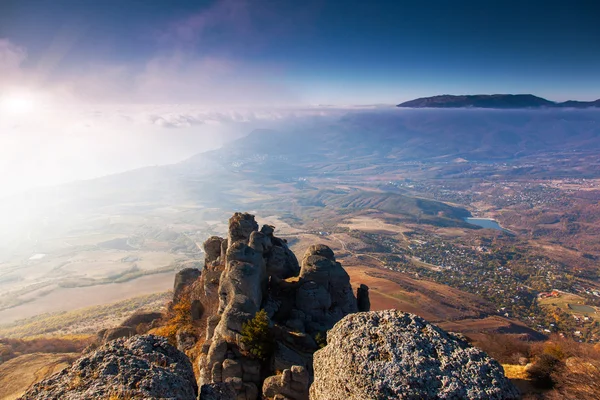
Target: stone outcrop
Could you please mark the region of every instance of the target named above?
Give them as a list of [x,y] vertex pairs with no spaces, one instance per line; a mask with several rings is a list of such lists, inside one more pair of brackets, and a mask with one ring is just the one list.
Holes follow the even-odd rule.
[[104,329],[98,332],[97,337],[97,341],[99,344],[103,344],[119,338],[130,337],[136,335],[136,329],[132,327],[128,326],[119,326],[112,328]]
[[197,268],[186,268],[181,270],[176,274],[174,284],[174,293],[173,298],[175,302],[180,298],[181,294],[186,287],[190,285],[200,277],[201,273]]
[[310,389],[310,400],[409,399],[519,399],[519,393],[506,377],[500,364],[459,337],[447,332],[415,315],[393,310],[357,313],[347,316],[335,325],[327,334],[327,345],[314,354],[314,382]]
[[[205,318],[206,334],[198,364],[200,374],[198,382],[202,392],[210,393],[215,398],[223,397],[233,388],[236,399],[256,400],[265,389],[271,397],[298,399],[306,399],[312,375],[312,355],[318,348],[314,338],[318,333],[322,334],[344,316],[358,310],[358,304],[353,292],[348,274],[336,260],[333,251],[324,245],[310,246],[303,259],[302,267],[284,239],[274,236],[274,226],[265,225],[260,228],[252,214],[237,213],[230,219],[227,239],[213,236],[203,244],[206,253],[205,268],[200,278],[191,287],[192,304],[201,303],[201,318]],[[252,356],[242,338],[242,328],[260,309],[265,309],[271,324],[269,335],[274,341],[273,351],[268,360],[259,360]],[[277,376],[276,371],[285,371]]]
[[306,368],[299,366],[292,366],[291,369],[284,369],[281,374],[269,377],[264,381],[262,390],[264,399],[271,399],[308,400],[309,378],[309,374]]
[[223,242],[226,242],[226,240],[222,238],[216,236],[212,236],[206,240],[203,244],[203,248],[205,253],[205,266],[211,266],[216,263],[220,262],[221,253],[223,245]]
[[86,355],[74,362],[72,366],[51,377],[36,384],[21,397],[22,400],[52,400],[56,399],[75,400],[82,400],[104,398],[133,398],[195,400],[197,395],[197,388],[191,363],[186,356],[168,343],[166,339],[151,335],[144,335],[125,339],[117,339]]
[[204,400],[236,400],[237,395],[235,390],[231,384],[227,383],[213,383],[211,384],[206,384],[201,387],[200,392],[199,399]]
[[357,301],[358,311],[361,312],[365,312],[370,311],[370,307],[369,290],[368,286],[361,284],[357,290]]
[[229,219],[228,240],[229,245],[239,241],[247,242],[252,232],[258,231],[258,225],[255,220],[254,215],[247,213],[241,213],[237,212]]

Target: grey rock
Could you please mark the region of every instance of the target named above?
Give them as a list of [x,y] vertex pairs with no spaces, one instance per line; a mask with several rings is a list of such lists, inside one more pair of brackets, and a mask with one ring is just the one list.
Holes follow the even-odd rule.
[[203,248],[205,253],[205,264],[208,268],[214,262],[218,260],[221,255],[222,243],[225,239],[217,236],[212,236],[206,240],[203,244]]
[[196,334],[186,329],[181,329],[176,332],[177,349],[184,352],[194,347],[198,340]]
[[303,258],[300,278],[303,283],[296,295],[296,307],[306,314],[306,326],[309,331],[324,330],[330,329],[334,324],[346,315],[358,311],[357,301],[353,294],[349,276],[340,263],[336,262],[332,251],[326,245],[313,245],[306,252]]
[[266,263],[267,272],[269,276],[273,276],[282,279],[284,279],[298,275],[300,271],[300,268],[297,260],[295,256],[287,246],[273,246],[268,255]]
[[370,311],[369,289],[367,285],[361,284],[357,290],[357,296],[356,294],[357,302],[357,307],[359,312],[366,312]]
[[287,346],[282,343],[277,343],[276,348],[274,354],[272,358],[272,371],[282,371],[290,368],[295,365],[306,366],[306,362],[303,357],[291,348]]
[[200,319],[204,312],[204,308],[200,300],[196,299],[191,302],[191,317],[193,321],[201,320]]
[[311,245],[306,251],[303,258],[306,258],[312,255],[315,255],[324,257],[332,261],[335,261],[335,257],[334,253],[328,246],[321,244],[317,244],[315,245]]
[[365,312],[348,315],[334,326],[327,334],[328,345],[314,354],[314,382],[310,389],[310,399],[345,400],[372,399],[515,399],[519,398],[519,392],[505,376],[501,365],[482,351],[455,337],[415,315],[392,310],[373,312]]
[[222,364],[222,378],[224,382],[229,378],[242,377],[242,365],[238,361],[231,359],[225,359]]
[[253,231],[250,235],[249,242],[249,246],[258,252],[262,254],[270,251],[273,246],[270,237],[258,231]]
[[228,383],[209,383],[201,386],[199,400],[236,400],[236,393],[233,387]]
[[305,367],[298,366],[294,366],[289,369],[283,370],[281,374],[268,377],[263,383],[262,391],[263,393],[263,398],[275,399],[276,398],[285,398],[293,400],[308,400],[309,374]]
[[254,215],[247,213],[242,213],[236,212],[229,220],[228,242],[230,246],[238,241],[243,241],[247,243],[253,231],[258,231],[258,224],[256,223]]
[[174,284],[174,291],[173,300],[175,301],[179,300],[180,297],[183,290],[199,278],[201,274],[200,270],[195,268],[186,268],[181,270],[176,274]]
[[260,232],[270,237],[272,237],[275,229],[275,227],[271,225],[266,225],[266,224],[262,226]]
[[80,358],[67,368],[49,378],[34,385],[20,398],[24,400],[52,400],[56,399],[77,400],[108,398],[112,395],[127,396],[134,398],[196,400],[197,388],[191,363],[186,356],[168,343],[166,339],[151,335],[143,335],[124,339],[117,339]]
[[120,324],[123,326],[136,327],[140,324],[151,324],[156,321],[161,319],[163,316],[163,314],[159,312],[136,312],[133,314]]
[[260,268],[264,268],[264,260],[262,254],[243,242],[236,242],[228,248],[226,255],[226,259],[227,263],[233,261],[237,261],[246,262],[254,265]]
[[99,344],[103,344],[119,338],[130,337],[136,335],[136,331],[135,328],[128,326],[118,326],[120,327],[111,328],[103,330],[98,333],[98,340]]

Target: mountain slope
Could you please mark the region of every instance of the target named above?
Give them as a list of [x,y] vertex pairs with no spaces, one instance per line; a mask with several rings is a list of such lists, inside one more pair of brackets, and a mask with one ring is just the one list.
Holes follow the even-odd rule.
[[568,101],[561,103],[554,102],[529,94],[494,94],[492,95],[441,95],[430,97],[419,98],[398,104],[397,107],[410,108],[477,108],[508,109],[539,108],[543,107],[550,108],[562,107],[567,108],[577,108],[600,107],[600,99],[592,102],[574,101]]

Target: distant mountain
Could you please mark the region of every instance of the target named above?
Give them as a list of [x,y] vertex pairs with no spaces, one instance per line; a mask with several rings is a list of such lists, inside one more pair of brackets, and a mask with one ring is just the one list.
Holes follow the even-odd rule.
[[597,99],[599,100],[587,102],[583,101],[576,101],[570,100],[562,103],[558,103],[558,106],[568,108],[581,108],[596,107],[600,107],[600,99]]
[[577,108],[600,107],[600,99],[592,102],[573,101],[572,100],[561,103],[553,102],[543,98],[529,94],[494,94],[492,95],[441,95],[430,97],[426,97],[408,101],[397,105],[397,107],[408,108],[481,108],[504,109],[541,108]]

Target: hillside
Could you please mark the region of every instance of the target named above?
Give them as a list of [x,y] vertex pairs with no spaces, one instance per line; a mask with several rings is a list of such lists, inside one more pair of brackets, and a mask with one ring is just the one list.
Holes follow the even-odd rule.
[[555,108],[577,108],[600,107],[600,99],[595,101],[586,102],[582,101],[553,102],[530,94],[495,94],[491,95],[442,95],[420,98],[404,102],[397,105],[397,107],[406,108],[480,108],[503,109]]

